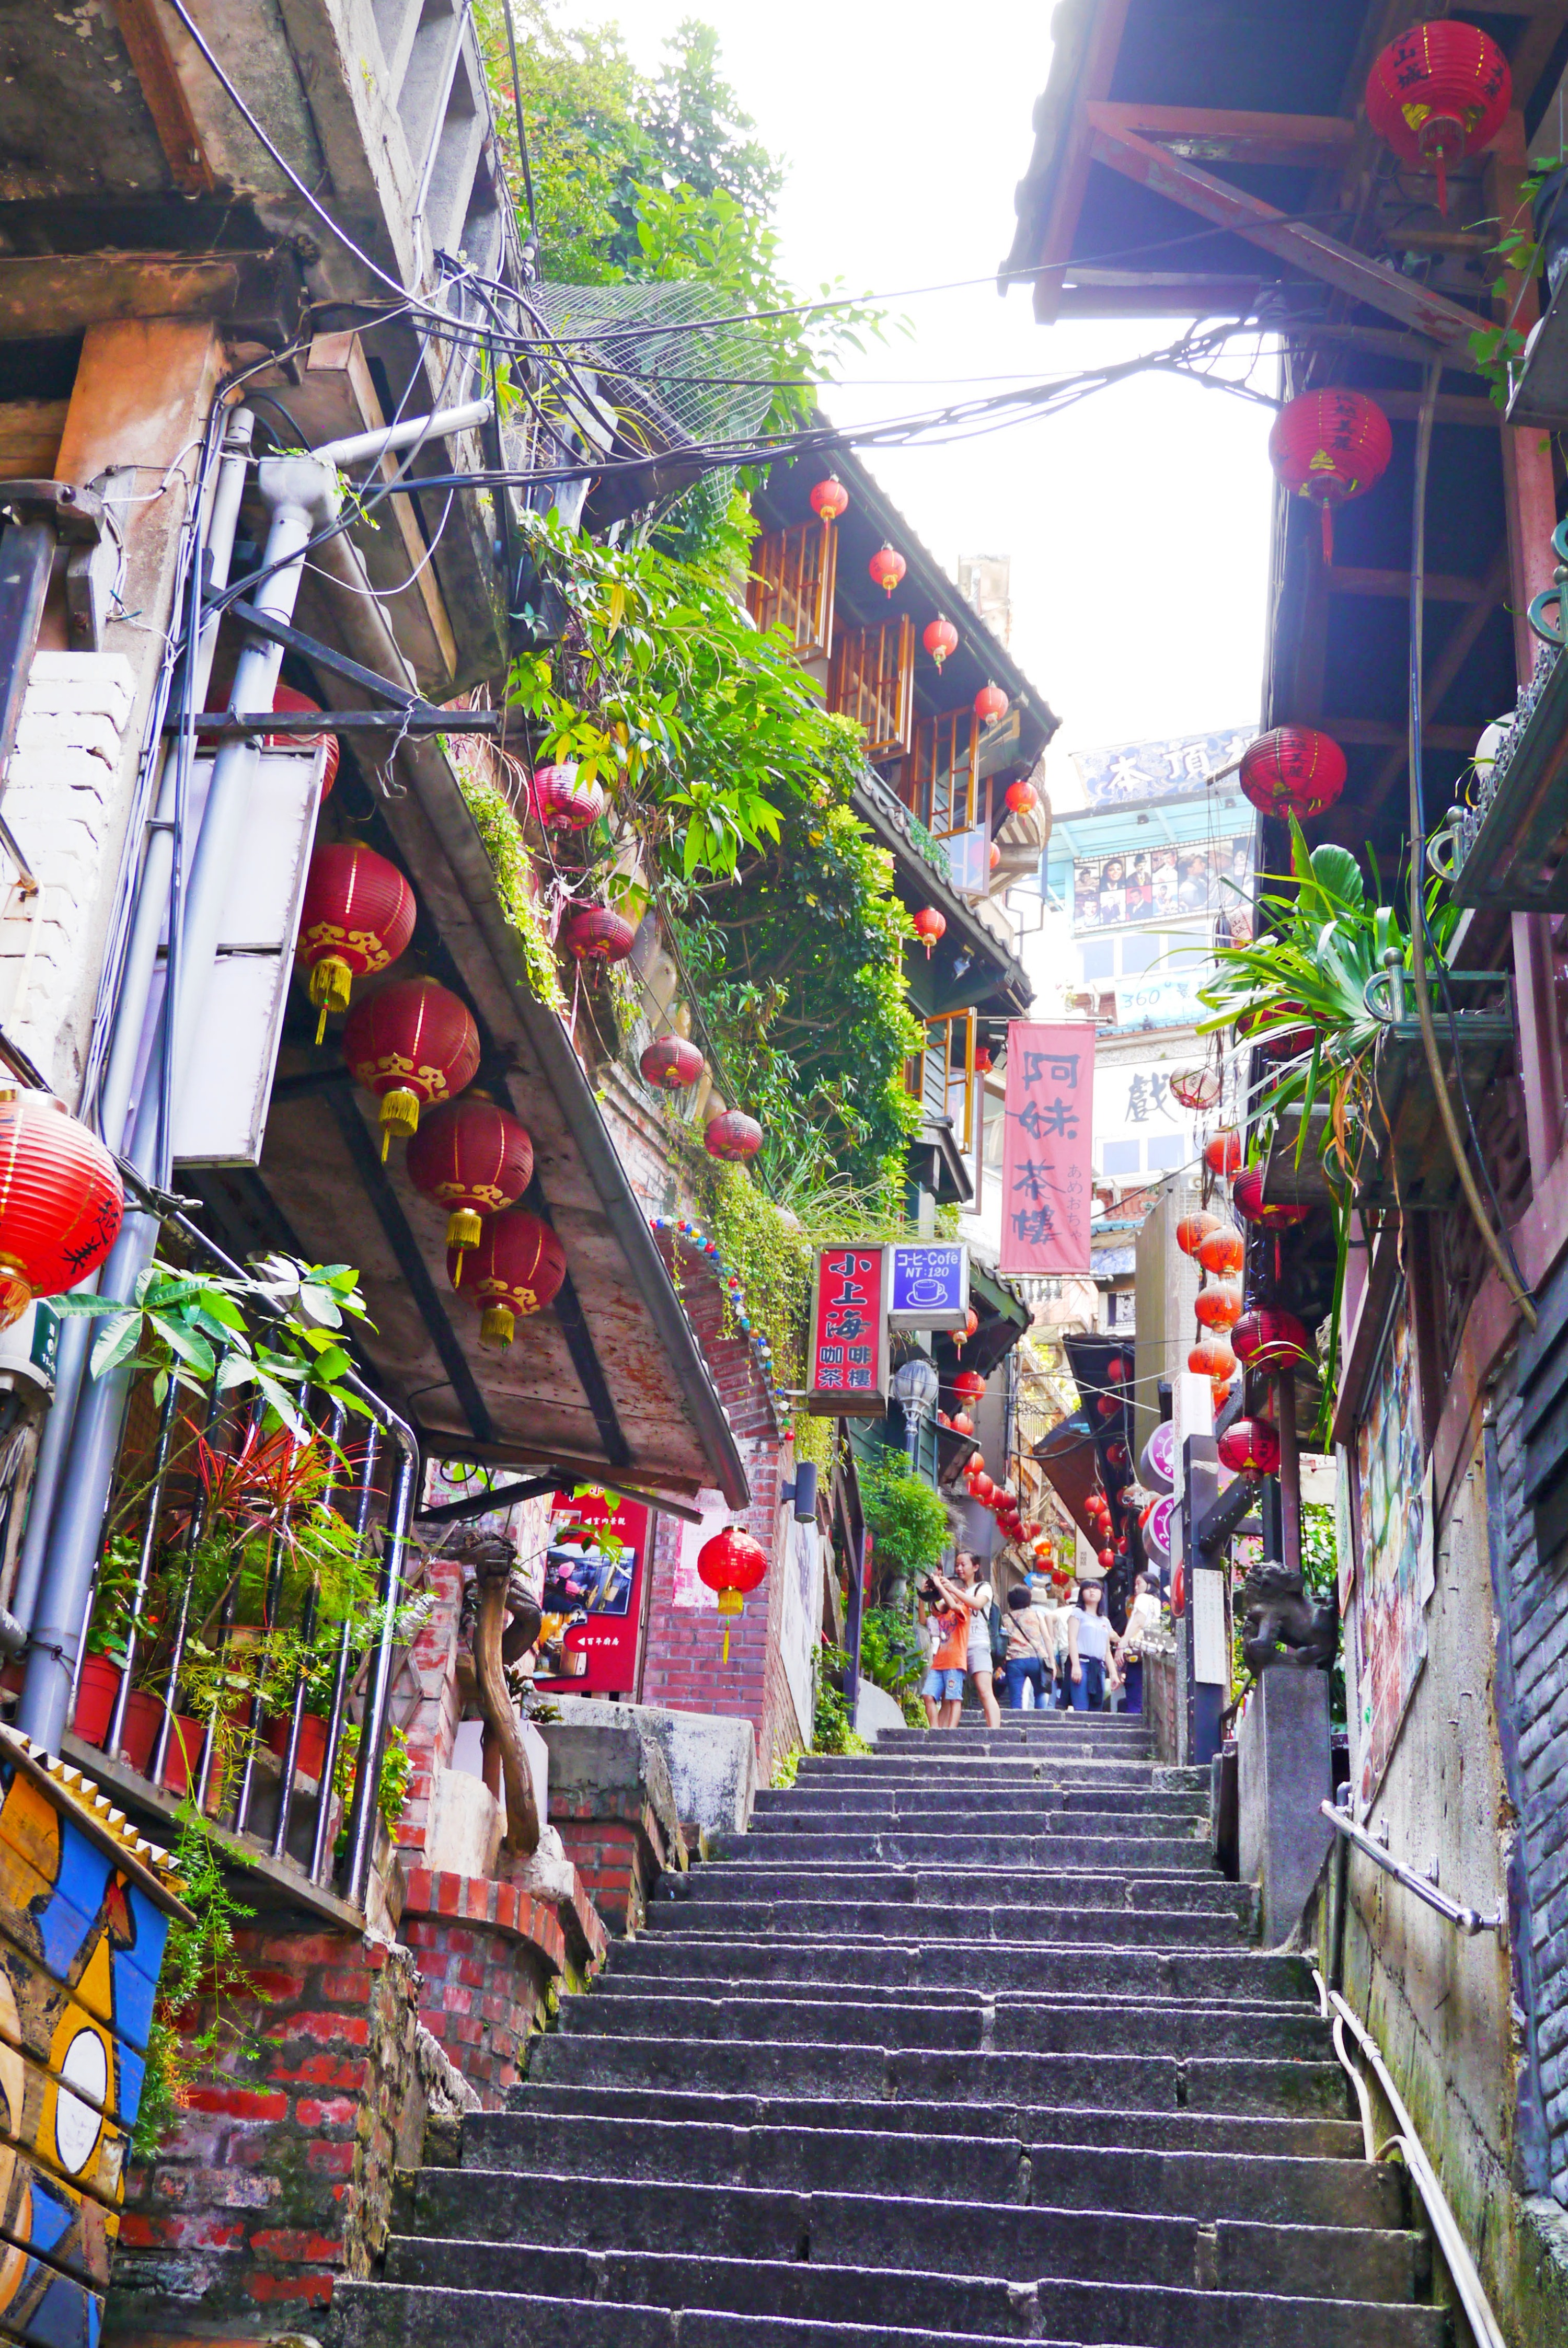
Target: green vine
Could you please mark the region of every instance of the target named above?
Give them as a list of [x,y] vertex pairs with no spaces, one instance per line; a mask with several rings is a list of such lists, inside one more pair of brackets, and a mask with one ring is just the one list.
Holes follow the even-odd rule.
[[178,2124],[192,2087],[215,2070],[223,2057],[242,2065],[255,2061],[261,2049],[240,2010],[240,2002],[253,1995],[251,1978],[239,1956],[234,1928],[255,1913],[233,1899],[215,1840],[198,1811],[187,1807],[172,1860],[192,1922],[172,1924],[166,1943],[148,2044],[147,2063],[132,2140],[134,2157],[149,2160]]
[[531,863],[518,820],[502,791],[461,767],[459,771],[459,788],[478,829],[495,877],[497,897],[510,927],[518,936],[530,986],[541,1004],[564,1016],[567,1009],[547,928],[536,897]]

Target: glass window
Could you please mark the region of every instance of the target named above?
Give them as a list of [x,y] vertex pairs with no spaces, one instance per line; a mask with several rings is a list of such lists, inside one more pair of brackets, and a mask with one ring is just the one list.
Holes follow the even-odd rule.
[[1185,1163],[1189,1154],[1184,1138],[1179,1135],[1152,1137],[1148,1143],[1148,1164],[1150,1170],[1173,1169]]
[[1124,975],[1140,974],[1150,969],[1164,952],[1165,939],[1158,934],[1134,932],[1127,935],[1121,942],[1122,968]]
[[1087,942],[1082,947],[1082,973],[1085,981],[1106,980],[1115,976],[1115,942],[1108,939]]
[[1135,1173],[1140,1170],[1140,1144],[1137,1140],[1107,1141],[1103,1149],[1103,1171],[1108,1176]]

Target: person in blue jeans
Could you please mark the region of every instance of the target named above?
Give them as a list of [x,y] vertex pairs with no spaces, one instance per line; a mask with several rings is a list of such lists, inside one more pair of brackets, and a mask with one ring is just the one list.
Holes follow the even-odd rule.
[[1077,1606],[1068,1614],[1068,1675],[1071,1695],[1071,1708],[1081,1711],[1103,1709],[1106,1688],[1120,1684],[1110,1646],[1111,1625],[1100,1611],[1103,1593],[1100,1583],[1091,1581],[1079,1584]]
[[1049,1700],[1055,1664],[1055,1623],[1033,1605],[1030,1591],[1022,1585],[1008,1590],[1006,1605],[1005,1673],[1008,1709],[1022,1710],[1025,1686],[1033,1687],[1036,1708],[1046,1708]]

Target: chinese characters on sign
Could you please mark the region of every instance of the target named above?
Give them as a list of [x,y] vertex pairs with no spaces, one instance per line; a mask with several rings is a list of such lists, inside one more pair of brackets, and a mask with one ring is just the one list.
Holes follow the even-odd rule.
[[892,1327],[926,1330],[964,1329],[969,1306],[967,1247],[958,1243],[917,1244],[895,1242],[889,1247],[888,1321]]
[[1001,1269],[1004,1273],[1044,1274],[1085,1272],[1090,1269],[1091,1147],[1095,1029],[1087,1022],[1052,1025],[1014,1021],[1008,1030],[1005,1110]]
[[888,1365],[885,1251],[881,1245],[861,1243],[824,1248],[819,1251],[813,1290],[808,1385],[808,1408],[820,1415],[886,1415]]
[[594,1485],[580,1485],[553,1496],[540,1601],[543,1618],[538,1645],[536,1685],[573,1685],[577,1693],[634,1693],[649,1514],[647,1508]]

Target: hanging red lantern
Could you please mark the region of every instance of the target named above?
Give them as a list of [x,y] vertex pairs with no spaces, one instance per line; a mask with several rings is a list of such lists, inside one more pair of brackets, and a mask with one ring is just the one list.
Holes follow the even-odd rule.
[[1217,1070],[1205,1066],[1174,1071],[1168,1079],[1171,1093],[1180,1105],[1195,1111],[1211,1108],[1219,1101],[1222,1088],[1222,1077]]
[[705,1146],[709,1155],[723,1161],[738,1163],[748,1160],[757,1155],[763,1138],[761,1126],[755,1120],[738,1109],[728,1109],[709,1120],[705,1128]]
[[1119,1398],[1113,1395],[1105,1392],[1097,1398],[1097,1409],[1099,1416],[1104,1418],[1110,1418],[1121,1406]]
[[955,1395],[967,1403],[978,1402],[986,1391],[985,1379],[974,1370],[962,1370],[953,1379],[953,1389]]
[[610,963],[624,961],[632,953],[635,937],[634,926],[610,907],[575,906],[567,916],[562,933],[566,951],[578,962],[595,961]]
[[418,917],[414,893],[398,868],[360,842],[325,843],[313,853],[303,899],[295,961],[310,970],[309,998],[319,1013],[315,1042],[321,1044],[328,1014],[348,1009],[353,978],[383,971],[407,949]]
[[98,1269],[114,1243],[123,1219],[124,1193],[115,1160],[102,1143],[48,1093],[9,1086],[0,1092],[0,1329],[16,1323],[35,1298],[70,1291]]
[[982,1470],[970,1478],[971,1490],[982,1505],[989,1505],[997,1491],[992,1478]]
[[1242,1167],[1242,1145],[1240,1133],[1233,1128],[1223,1128],[1212,1135],[1205,1142],[1203,1152],[1204,1163],[1210,1171],[1221,1177],[1233,1176]]
[[1006,715],[1010,705],[1006,693],[993,682],[988,682],[976,694],[974,704],[975,712],[984,726],[1000,722]]
[[1264,1195],[1264,1169],[1260,1164],[1238,1172],[1233,1186],[1233,1202],[1238,1213],[1248,1221],[1267,1226],[1290,1226],[1305,1221],[1312,1212],[1310,1205],[1282,1200],[1265,1200]]
[[1195,1257],[1202,1243],[1209,1235],[1222,1228],[1220,1219],[1203,1210],[1181,1218],[1176,1228],[1176,1241],[1181,1251],[1189,1257]]
[[1293,1314],[1277,1307],[1254,1307],[1234,1324],[1231,1342],[1239,1359],[1249,1370],[1279,1370],[1313,1358],[1312,1341],[1304,1324]]
[[1222,1225],[1205,1235],[1197,1251],[1197,1261],[1204,1270],[1216,1275],[1236,1273],[1242,1270],[1244,1258],[1244,1245],[1241,1232]]
[[847,491],[836,476],[830,476],[813,487],[810,494],[810,503],[824,525],[829,526],[846,511],[850,502]]
[[1123,1356],[1118,1354],[1110,1357],[1107,1363],[1105,1375],[1108,1383],[1114,1384],[1121,1382],[1128,1375],[1129,1365]]
[[1194,1303],[1194,1312],[1199,1323],[1208,1329],[1232,1329],[1239,1320],[1242,1313],[1241,1291],[1238,1283],[1228,1279],[1210,1283],[1201,1290]]
[[1276,1473],[1281,1461],[1281,1446],[1277,1428],[1270,1420],[1244,1418],[1236,1419],[1219,1439],[1217,1449],[1220,1463],[1235,1473],[1260,1476]]
[[916,911],[913,918],[913,926],[916,934],[924,942],[928,962],[934,944],[944,933],[946,926],[944,915],[935,908],[923,906]]
[[1243,755],[1239,774],[1240,788],[1250,802],[1266,815],[1305,821],[1326,811],[1340,798],[1346,779],[1347,765],[1343,748],[1326,734],[1304,726],[1284,726],[1254,739]]
[[975,1056],[975,1069],[977,1074],[986,1074],[991,1073],[995,1066],[993,1056],[988,1047],[981,1045],[976,1050]]
[[[556,1232],[541,1219],[521,1208],[511,1207],[484,1218],[479,1242],[469,1253],[469,1275],[462,1290],[480,1310],[480,1342],[503,1350],[513,1342],[516,1319],[546,1308],[555,1298],[564,1281],[567,1268],[564,1251]],[[464,1262],[464,1251],[449,1248],[447,1263],[453,1287],[459,1287]]]
[[874,583],[883,588],[890,599],[905,574],[907,566],[904,558],[889,544],[885,544],[871,557],[868,567],[870,575]]
[[976,1448],[965,1464],[965,1473],[969,1476],[975,1476],[985,1471],[985,1463],[983,1452]]
[[948,1423],[952,1431],[966,1437],[974,1435],[974,1421],[966,1412],[960,1412],[950,1418]]
[[727,1664],[731,1619],[743,1614],[745,1596],[758,1587],[768,1572],[768,1554],[757,1540],[739,1527],[732,1526],[706,1542],[698,1552],[697,1570],[700,1580],[717,1593],[717,1611],[725,1620],[723,1662]]
[[644,1078],[657,1089],[672,1093],[686,1089],[699,1079],[707,1065],[697,1045],[677,1035],[670,1035],[656,1039],[642,1054],[638,1064]]
[[1183,1618],[1185,1611],[1185,1572],[1184,1559],[1178,1558],[1173,1570],[1171,1594],[1171,1611],[1174,1619],[1180,1620]]
[[1332,508],[1369,491],[1382,475],[1392,456],[1391,430],[1386,415],[1371,399],[1354,390],[1336,388],[1306,393],[1288,402],[1281,410],[1269,437],[1268,450],[1274,470],[1289,495],[1300,495],[1321,507],[1324,560],[1332,561]]
[[[1316,1039],[1316,1030],[1311,1024],[1282,1029],[1276,1028],[1261,1039],[1261,1047],[1267,1057],[1276,1060],[1296,1057],[1311,1050]],[[1305,1014],[1305,1006],[1296,1001],[1287,999],[1278,1004],[1272,1017],[1288,1017],[1295,1014]]]
[[956,649],[959,640],[957,629],[945,617],[939,617],[928,623],[923,633],[923,642],[925,651],[933,657],[939,673],[945,659]]
[[384,1157],[393,1130],[410,1137],[418,1128],[419,1110],[456,1097],[470,1083],[480,1062],[480,1043],[476,1025],[466,1005],[432,978],[394,982],[352,1010],[342,1037],[343,1058],[357,1083],[380,1099]]
[[1109,1573],[1113,1569],[1115,1562],[1114,1550],[1109,1546],[1099,1548],[1097,1553],[1097,1560],[1102,1573]]
[[1208,1334],[1188,1352],[1188,1369],[1193,1375],[1207,1377],[1215,1384],[1227,1384],[1233,1375],[1237,1366],[1236,1357],[1231,1346],[1222,1337]]
[[995,841],[992,839],[988,850],[988,868],[993,873],[998,869],[1001,859],[1000,848]]
[[1130,1465],[1130,1455],[1126,1444],[1119,1440],[1109,1445],[1107,1454],[1108,1462],[1113,1469],[1122,1470]]
[[1370,128],[1408,164],[1429,163],[1436,167],[1440,210],[1446,214],[1448,166],[1484,149],[1500,131],[1511,102],[1511,73],[1503,53],[1483,31],[1460,19],[1447,19],[1411,26],[1382,50],[1373,65],[1365,91]]
[[1006,803],[1011,813],[1022,816],[1033,811],[1038,806],[1038,795],[1031,783],[1023,778],[1009,784],[1004,795]]
[[480,1093],[470,1093],[433,1111],[420,1125],[408,1148],[405,1163],[411,1184],[422,1193],[449,1210],[446,1242],[449,1256],[455,1252],[459,1268],[453,1283],[458,1284],[463,1253],[477,1247],[482,1235],[483,1219],[512,1205],[528,1187],[533,1171],[533,1148],[528,1131],[513,1115]]
[[[321,794],[323,800],[333,791],[339,765],[339,741],[336,733],[324,730],[314,734],[293,734],[264,736],[263,747],[268,748],[296,747],[315,748],[325,743],[326,752]],[[271,707],[279,714],[321,714],[320,704],[281,681],[275,687]]]
[[1211,1383],[1212,1401],[1216,1413],[1229,1398],[1231,1388],[1231,1381],[1216,1379]]
[[577,830],[588,829],[603,815],[608,797],[599,782],[583,778],[576,764],[542,766],[535,770],[528,792],[529,808],[542,826],[548,830]]
[[964,1329],[954,1333],[953,1340],[955,1351],[961,1354],[965,1344],[976,1334],[979,1323],[977,1312],[972,1307],[967,1310]]

